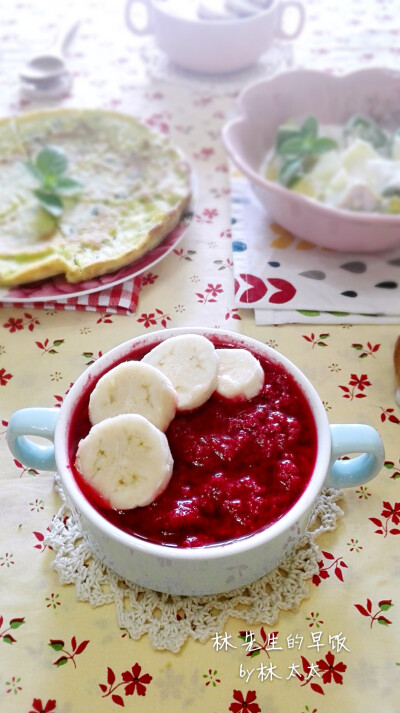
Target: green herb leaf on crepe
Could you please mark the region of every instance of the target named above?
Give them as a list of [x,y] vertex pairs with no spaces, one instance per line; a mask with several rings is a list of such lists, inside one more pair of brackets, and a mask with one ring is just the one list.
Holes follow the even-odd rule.
[[54,146],[48,146],[41,149],[33,161],[28,161],[24,164],[30,172],[39,182],[39,188],[32,190],[43,209],[55,218],[59,218],[62,214],[64,206],[63,207],[62,197],[76,196],[82,190],[82,186],[79,181],[72,177],[67,175],[68,163],[67,156],[63,150]]
[[68,177],[60,177],[55,184],[55,189],[59,195],[68,196],[76,195],[78,193],[82,191],[82,185],[75,179]]
[[66,173],[68,163],[65,153],[57,147],[49,146],[42,148],[36,158],[36,166],[41,173],[46,177],[52,176],[56,177],[62,174]]
[[54,217],[57,218],[61,216],[63,211],[63,205],[61,199],[56,194],[47,192],[42,189],[37,189],[32,192],[38,199],[42,207],[49,213]]

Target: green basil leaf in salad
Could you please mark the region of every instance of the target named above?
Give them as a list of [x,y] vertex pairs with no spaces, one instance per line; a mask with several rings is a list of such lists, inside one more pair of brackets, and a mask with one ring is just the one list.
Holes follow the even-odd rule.
[[361,114],[355,114],[347,121],[344,127],[344,136],[346,139],[355,138],[359,138],[369,143],[376,149],[383,149],[387,146],[388,140],[385,134],[375,121],[368,117]]
[[302,137],[298,135],[287,139],[283,142],[281,144],[278,151],[278,155],[290,155],[303,154],[308,152],[309,150],[308,146]]
[[317,119],[313,116],[309,116],[303,122],[299,128],[292,127],[291,125],[279,127],[277,134],[275,150],[277,156],[281,161],[281,165],[279,171],[279,180],[283,185],[290,187],[299,179],[312,169],[320,155],[339,147],[337,143],[333,138],[318,136],[319,130]]
[[334,139],[327,137],[319,137],[314,140],[312,149],[312,153],[316,155],[320,155],[327,152],[338,148],[338,144]]
[[313,116],[308,116],[305,120],[301,126],[300,131],[301,136],[312,139],[316,138],[318,134],[318,124],[317,119]]
[[304,175],[305,171],[304,166],[304,162],[303,157],[299,157],[286,161],[281,168],[279,174],[279,180],[283,185],[287,187],[291,187],[294,183]]
[[278,152],[280,147],[286,140],[291,138],[298,137],[299,133],[298,128],[288,125],[283,125],[278,128],[276,138],[275,150]]
[[397,186],[393,185],[395,186],[390,186],[383,190],[382,195],[384,197],[400,197],[400,186]]

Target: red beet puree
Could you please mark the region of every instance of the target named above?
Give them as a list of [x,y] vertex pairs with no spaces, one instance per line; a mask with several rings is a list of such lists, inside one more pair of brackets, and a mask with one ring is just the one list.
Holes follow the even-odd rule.
[[[157,500],[148,506],[127,511],[104,510],[91,499],[89,489],[75,469],[74,473],[80,487],[96,509],[109,521],[124,531],[153,542],[182,547],[195,547],[214,544],[246,536],[271,524],[283,516],[298,499],[307,486],[315,463],[317,446],[316,427],[309,405],[294,379],[279,365],[257,355],[265,373],[265,385],[260,395],[246,402],[235,402],[213,395],[207,403],[195,411],[177,415],[169,427],[167,434],[174,462],[173,475],[167,488]],[[70,460],[74,462],[78,441],[89,432],[88,401],[93,382],[88,391],[83,393],[76,407],[69,436]],[[132,351],[130,358],[141,359],[143,351]]]

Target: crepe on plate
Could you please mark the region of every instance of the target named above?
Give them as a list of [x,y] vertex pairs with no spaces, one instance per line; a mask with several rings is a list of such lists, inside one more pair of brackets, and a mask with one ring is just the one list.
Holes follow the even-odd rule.
[[[153,132],[132,117],[109,111],[85,109],[62,109],[36,112],[2,120],[0,124],[0,286],[15,286],[61,274],[72,284],[114,271],[136,260],[161,242],[178,223],[188,207],[191,195],[189,166],[182,153],[164,137]],[[82,185],[78,195],[63,198],[63,212],[56,219],[42,207],[33,191],[38,188],[37,180],[26,167],[26,161],[34,161],[41,149],[48,146],[55,147],[64,152],[68,162],[68,173]]]

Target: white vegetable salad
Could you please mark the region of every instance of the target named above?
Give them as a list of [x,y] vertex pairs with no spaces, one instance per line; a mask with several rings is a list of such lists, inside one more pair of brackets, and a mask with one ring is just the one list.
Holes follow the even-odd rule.
[[395,214],[400,212],[400,129],[391,132],[383,129],[369,117],[358,114],[351,117],[344,126],[328,125],[319,126],[316,118],[311,116],[300,122],[288,122],[278,129],[275,146],[269,154],[263,167],[263,172],[268,180],[276,181],[297,192],[310,198],[344,210]]

